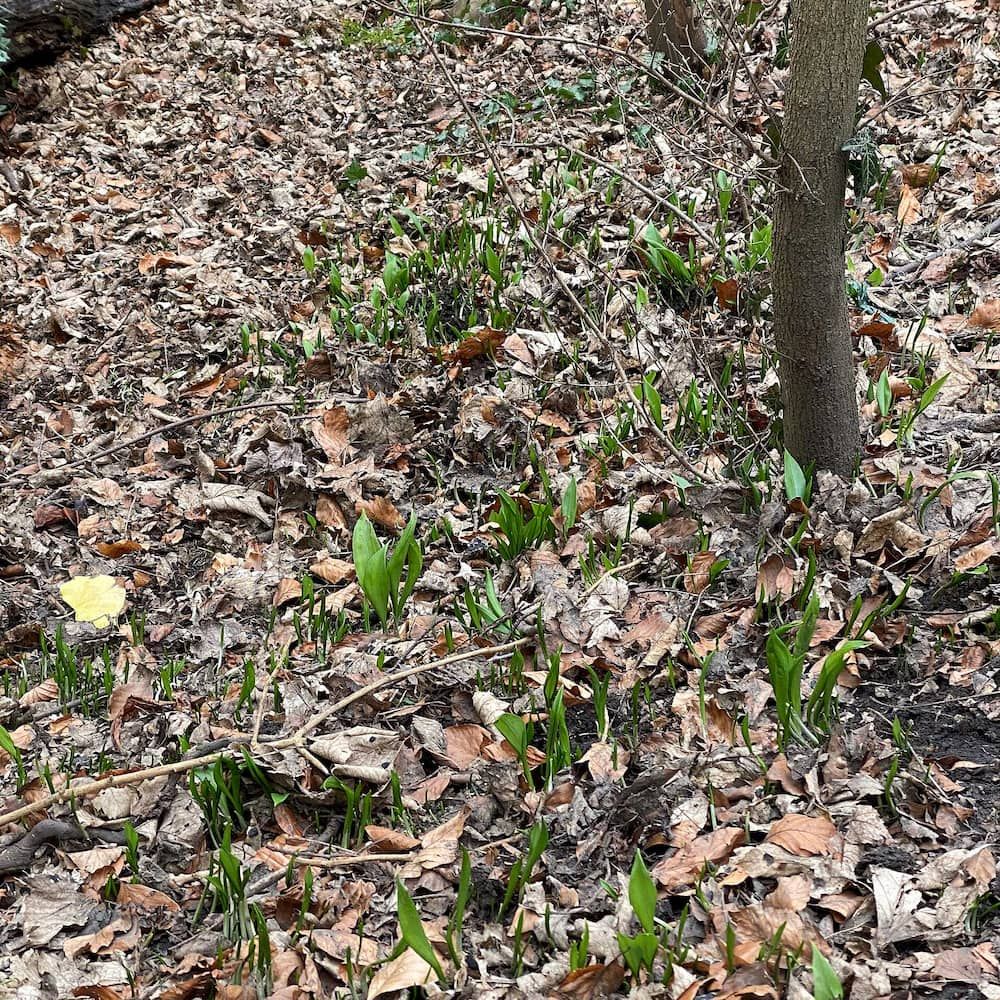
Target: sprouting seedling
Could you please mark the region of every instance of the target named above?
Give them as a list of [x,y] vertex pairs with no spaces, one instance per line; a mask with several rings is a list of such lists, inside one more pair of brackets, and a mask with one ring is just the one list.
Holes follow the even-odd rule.
[[27,784],[27,773],[22,752],[16,745],[10,733],[5,727],[0,726],[0,750],[3,750],[11,759],[14,763],[17,770],[18,778],[17,786],[19,790]]
[[380,541],[366,515],[362,514],[353,531],[352,550],[358,581],[366,600],[375,610],[383,627],[387,627],[390,613],[398,625],[406,602],[414,590],[422,568],[422,550],[415,538],[416,516],[412,516],[391,553],[388,544]]
[[472,885],[470,856],[466,849],[462,848],[461,852],[462,856],[457,893],[452,915],[449,921],[445,935],[450,957],[456,968],[461,965],[462,951],[462,934],[465,911],[470,898]]
[[642,969],[651,970],[661,942],[656,931],[656,919],[655,915],[657,892],[655,884],[638,850],[634,858],[628,885],[629,901],[642,930],[635,935],[618,934],[618,942],[624,962],[635,977]]
[[[819,744],[818,734],[829,733],[835,706],[834,699],[836,681],[843,669],[848,654],[867,645],[863,640],[846,640],[825,658],[803,712],[802,683],[804,665],[816,628],[819,610],[819,598],[813,593],[808,602],[801,621],[774,629],[768,635],[765,649],[770,681],[773,688],[778,716],[779,746],[784,748],[790,740],[814,746]],[[790,648],[784,638],[792,628],[796,628],[795,642]]]
[[572,477],[567,485],[562,498],[561,507],[563,522],[563,531],[567,535],[571,532],[576,523],[578,511],[578,491],[576,478]]
[[439,959],[431,944],[423,927],[416,905],[401,881],[397,880],[397,915],[400,927],[401,941],[403,947],[411,949],[432,968],[440,981],[445,981],[445,975]]
[[139,870],[138,854],[139,840],[139,835],[132,823],[126,820],[123,826],[123,834],[125,841],[125,845],[126,861],[132,873],[134,879],[138,878]]
[[532,735],[532,726],[524,721],[521,717],[512,713],[503,713],[494,724],[495,728],[514,750],[521,765],[528,789],[533,789],[533,782],[531,774],[531,768],[528,758],[528,748],[530,744]]
[[588,664],[587,669],[591,681],[594,707],[597,724],[598,738],[599,742],[607,742],[610,735],[610,721],[607,704],[611,675],[609,671],[600,676],[593,667]]
[[544,821],[540,820],[534,824],[529,832],[527,850],[513,865],[508,879],[508,883],[498,916],[502,917],[515,897],[520,899],[524,889],[530,881],[535,867],[547,847],[549,838],[548,829]]
[[810,500],[812,486],[811,477],[801,467],[793,455],[786,449],[783,456],[784,470],[784,484],[786,496],[789,501],[800,499],[807,506]]
[[812,947],[812,959],[813,993],[814,1000],[840,1000],[844,995],[843,986],[833,967],[820,950],[818,946],[814,943]]
[[506,560],[515,558],[528,549],[537,547],[541,542],[554,538],[554,529],[552,523],[552,506],[549,502],[529,503],[530,516],[526,519],[518,500],[501,490],[498,494],[498,509],[490,516],[496,526],[495,539],[497,550],[501,557]]

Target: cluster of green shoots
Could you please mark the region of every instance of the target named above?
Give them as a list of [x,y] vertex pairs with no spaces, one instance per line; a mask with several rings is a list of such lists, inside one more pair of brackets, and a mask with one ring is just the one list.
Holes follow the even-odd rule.
[[403,610],[417,583],[423,564],[422,548],[415,538],[416,516],[412,516],[395,545],[390,549],[389,543],[380,541],[366,515],[362,514],[354,528],[352,551],[358,583],[364,595],[366,630],[370,627],[368,621],[371,608],[375,612],[383,628],[387,628],[391,617],[397,626],[401,623]]

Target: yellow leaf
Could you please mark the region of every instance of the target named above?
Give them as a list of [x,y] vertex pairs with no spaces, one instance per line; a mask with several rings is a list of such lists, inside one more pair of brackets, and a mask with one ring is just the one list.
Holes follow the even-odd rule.
[[60,596],[74,610],[77,621],[92,622],[97,628],[104,628],[123,611],[125,604],[125,591],[112,577],[105,575],[92,576],[79,576],[60,586]]

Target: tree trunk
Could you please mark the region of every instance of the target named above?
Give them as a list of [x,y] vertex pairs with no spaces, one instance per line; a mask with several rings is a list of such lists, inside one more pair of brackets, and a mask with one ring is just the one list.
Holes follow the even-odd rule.
[[138,13],[154,4],[157,0],[0,0],[0,66],[17,64],[47,52],[57,51],[85,39],[117,18]]
[[647,39],[651,51],[662,54],[677,67],[697,70],[707,63],[708,39],[704,21],[696,5],[697,0],[644,0],[647,19]]
[[845,196],[847,156],[841,148],[853,133],[870,0],[793,0],[791,16],[791,65],[785,96],[779,193],[774,212],[773,300],[786,447],[804,468],[809,462],[848,477],[853,474],[861,450],[856,385],[845,285]]

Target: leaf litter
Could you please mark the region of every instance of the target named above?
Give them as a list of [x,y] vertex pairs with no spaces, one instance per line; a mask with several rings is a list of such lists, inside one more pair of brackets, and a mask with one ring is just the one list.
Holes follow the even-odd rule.
[[[776,378],[767,336],[766,122],[781,98],[781,16],[750,21],[732,77],[710,68],[701,82],[712,116],[642,74],[641,10],[628,3],[436,11],[427,22],[343,0],[300,8],[254,0],[240,5],[167,3],[50,64],[23,70],[5,118],[0,246],[7,276],[0,329],[5,487],[0,537],[2,989],[15,996],[306,997],[399,995],[760,997],[797,996],[1000,996],[996,951],[1000,625],[998,602],[996,171],[996,4],[962,0],[876,17],[887,100],[863,89],[885,174],[850,217],[851,290],[868,446],[855,484],[783,468],[776,432]],[[470,105],[498,160],[492,163],[464,106]]]

